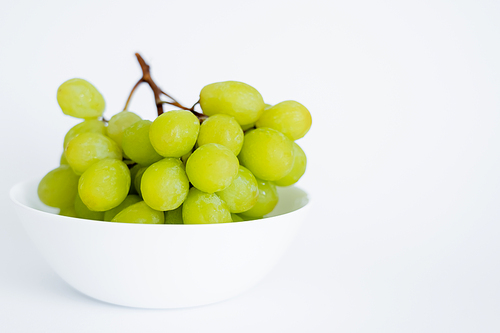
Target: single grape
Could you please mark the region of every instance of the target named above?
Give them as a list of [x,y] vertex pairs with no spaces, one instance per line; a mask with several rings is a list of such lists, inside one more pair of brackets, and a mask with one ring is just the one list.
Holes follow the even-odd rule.
[[240,222],[244,221],[243,218],[236,214],[232,213],[231,212],[231,217],[233,222]]
[[59,215],[63,216],[72,217],[78,217],[76,213],[76,211],[74,205],[71,206],[63,208],[60,209]]
[[142,197],[141,187],[142,177],[144,173],[148,167],[145,167],[141,166],[136,172],[135,176],[133,180],[133,185],[136,191],[141,198],[143,198]]
[[107,130],[107,135],[113,140],[117,143],[120,148],[122,147],[122,138],[125,130],[130,126],[137,122],[142,120],[140,116],[132,112],[126,111],[122,111],[112,116],[108,123]]
[[189,151],[189,152],[185,154],[181,157],[181,160],[185,166],[186,165],[187,161],[191,155],[193,151]]
[[278,193],[275,184],[272,182],[257,179],[259,190],[259,195],[256,204],[249,210],[240,213],[240,216],[244,219],[248,217],[253,218],[261,218],[265,215],[270,213],[274,209],[278,202]]
[[69,164],[65,156],[65,155],[64,151],[63,151],[60,158],[60,165],[68,165],[69,167]]
[[[252,123],[245,125],[241,125],[242,130],[245,131],[249,130],[253,128],[255,128],[255,122],[252,122]],[[267,111],[266,110],[272,106],[273,105],[268,104],[264,104],[265,106],[263,113]],[[262,114],[261,115],[262,117]]]
[[126,129],[123,134],[122,145],[124,153],[132,160],[144,166],[147,166],[162,159],[163,157],[157,153],[151,144],[149,137],[149,132],[152,122],[148,120],[142,120],[133,124]]
[[119,205],[125,198],[129,191],[131,181],[130,176],[130,171],[124,162],[114,159],[104,159],[90,166],[82,175],[79,180],[78,191],[81,198],[84,203],[90,210],[97,211],[107,211]]
[[183,224],[182,213],[182,209],[183,205],[182,205],[177,208],[173,210],[165,211],[165,224]]
[[284,135],[276,130],[269,128],[257,128],[246,133],[242,149],[238,157],[241,163],[251,171],[257,178],[274,181],[282,178],[289,173],[293,165],[293,142]]
[[209,193],[220,191],[228,187],[237,176],[239,163],[235,155],[227,147],[214,143],[210,143],[202,146],[195,150],[188,160],[186,166],[186,172],[190,182],[197,188],[202,191]]
[[215,193],[205,193],[193,187],[189,191],[189,193],[183,205],[182,214],[184,224],[202,224],[217,223],[232,222],[231,215],[225,202]]
[[103,221],[104,219],[104,212],[100,211],[93,211],[91,210],[84,204],[79,195],[78,194],[75,198],[74,205],[75,212],[77,217],[80,218],[92,220]]
[[131,185],[129,190],[129,194],[138,194],[138,193],[135,187],[135,178],[139,170],[144,167],[138,164],[137,164],[130,168],[131,180]]
[[255,122],[252,122],[252,123],[245,125],[241,125],[242,130],[245,131],[246,131],[255,127]]
[[101,134],[88,132],[89,133],[83,133],[73,138],[68,144],[65,151],[65,155],[68,162],[76,174],[81,174],[89,167],[100,160],[111,159],[122,160],[122,155],[121,150],[115,142],[106,136]]
[[43,177],[38,186],[38,195],[41,201],[48,206],[60,208],[65,208],[71,206],[73,203],[77,193],[78,181],[78,177],[68,165],[62,165],[57,168],[52,170]]
[[136,165],[136,162],[126,157],[125,156],[124,154],[123,161],[129,168],[134,165]]
[[262,96],[256,89],[245,83],[234,81],[227,81],[209,84],[200,91],[200,105],[204,113],[209,116],[216,114],[226,114],[234,117],[240,125],[246,125],[255,122],[259,118],[263,111],[265,106]]
[[140,197],[137,195],[127,195],[127,196],[119,205],[112,209],[105,212],[104,215],[104,221],[110,221],[120,212],[126,208],[138,202],[142,201]]
[[141,201],[131,205],[120,212],[112,219],[112,222],[132,223],[145,224],[164,224],[164,212],[155,210],[148,206],[144,201]]
[[140,188],[143,199],[148,205],[154,209],[163,211],[172,210],[180,206],[187,196],[189,189],[189,183],[183,163],[178,158],[165,158],[148,167],[142,176]]
[[86,80],[75,78],[76,79],[71,79],[65,82],[58,88],[57,95],[57,101],[64,114],[78,118],[89,119],[97,118],[101,116],[105,108],[105,102],[103,97],[99,91],[91,84]]
[[164,113],[155,119],[151,125],[149,132],[150,141],[155,150],[161,155],[165,157],[180,157],[192,150],[196,142],[200,127],[200,123],[197,117],[192,112],[183,110],[175,110]]
[[243,144],[244,134],[242,129],[234,117],[223,114],[215,114],[204,121],[201,125],[197,142],[198,146],[210,143],[215,143],[220,144],[228,148],[236,155],[238,155]]
[[291,171],[287,175],[280,179],[274,182],[277,186],[289,186],[295,184],[302,176],[305,173],[307,161],[306,155],[299,145],[294,142],[293,144],[294,150],[294,158],[293,165]]
[[242,215],[239,217],[244,220],[242,221],[251,221],[255,220],[264,219],[264,217],[263,216],[253,217]]
[[257,201],[259,193],[257,181],[252,173],[246,168],[240,165],[237,176],[230,185],[230,186],[223,190],[218,192],[217,193],[221,199],[225,201],[231,213],[237,213],[246,211],[253,207]]
[[106,128],[105,123],[101,121],[96,119],[88,119],[72,127],[67,133],[64,138],[63,148],[66,148],[68,144],[72,139],[80,134],[89,132],[101,134],[106,136]]
[[288,136],[292,140],[296,140],[303,137],[310,129],[312,122],[311,114],[303,105],[295,101],[284,101],[273,106],[266,110],[256,122],[256,128],[266,127],[273,128]]

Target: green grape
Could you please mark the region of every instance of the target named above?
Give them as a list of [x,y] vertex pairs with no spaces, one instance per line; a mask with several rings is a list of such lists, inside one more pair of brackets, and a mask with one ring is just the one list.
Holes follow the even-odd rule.
[[181,161],[185,164],[184,165],[188,162],[187,161],[191,155],[193,151],[189,151],[189,152],[185,154],[181,157]]
[[137,195],[128,195],[118,206],[109,210],[104,213],[104,221],[110,221],[120,212],[126,208],[136,203],[141,201],[141,198]]
[[43,177],[38,186],[38,195],[41,201],[48,206],[60,208],[65,208],[72,205],[77,192],[78,181],[78,177],[68,165],[62,165],[57,168],[52,170]]
[[143,167],[141,166],[136,172],[135,177],[133,181],[134,183],[134,187],[139,196],[142,198],[141,185],[142,177],[144,173],[148,167]]
[[183,224],[182,213],[182,209],[183,205],[182,205],[177,208],[173,210],[165,211],[165,224]]
[[71,140],[68,144],[65,151],[65,155],[68,162],[76,174],[81,174],[89,167],[100,160],[109,159],[113,159],[122,160],[122,155],[121,150],[115,142],[106,136],[96,133],[92,133],[82,133]]
[[119,205],[125,198],[129,191],[131,181],[130,176],[130,171],[124,162],[114,159],[104,159],[90,166],[82,175],[79,180],[78,189],[79,194],[83,202],[90,210],[97,211],[107,211]]
[[69,167],[69,164],[65,156],[65,155],[64,151],[63,151],[60,158],[60,165],[68,165]]
[[142,196],[145,202],[154,209],[163,211],[172,210],[180,206],[187,196],[189,189],[189,183],[183,163],[178,158],[165,158],[148,167],[142,176],[140,187]]
[[204,121],[201,125],[197,142],[198,147],[209,143],[218,143],[228,148],[236,155],[238,155],[243,144],[244,134],[242,129],[234,117],[222,114],[215,114]]
[[130,168],[131,180],[131,185],[129,190],[129,194],[138,194],[138,193],[135,187],[135,179],[138,172],[143,166],[137,164]]
[[125,154],[134,161],[144,166],[147,166],[162,159],[163,157],[157,153],[151,144],[149,137],[149,132],[152,122],[148,120],[142,120],[133,124],[126,129],[123,134],[122,146]]
[[76,213],[76,211],[74,205],[71,206],[63,208],[60,209],[59,215],[63,216],[72,217],[78,217]]
[[273,182],[265,181],[257,179],[259,189],[259,193],[257,202],[251,209],[241,213],[240,214],[243,219],[249,218],[261,218],[265,215],[270,213],[275,207],[278,202],[278,193],[275,185]]
[[130,166],[137,164],[136,162],[132,160],[125,157],[124,156],[123,161],[128,167],[132,167]]
[[253,217],[245,216],[243,215],[239,217],[243,219],[243,221],[251,221],[255,220],[264,219],[264,217],[263,216]]
[[112,219],[112,222],[132,223],[145,224],[164,224],[164,212],[155,210],[148,206],[144,201],[141,201],[131,205],[120,212]]
[[192,112],[184,110],[175,110],[164,113],[155,119],[151,125],[149,133],[150,141],[155,150],[161,155],[165,157],[180,157],[192,150],[196,142],[200,127],[200,123],[197,117]]
[[[245,131],[252,129],[256,127],[256,122],[252,122],[252,123],[245,125],[241,125],[242,130]],[[265,107],[263,113],[261,115],[266,112],[266,110],[273,106],[272,105],[265,103]]]
[[221,199],[225,201],[231,213],[237,213],[246,211],[253,207],[257,201],[259,193],[257,181],[254,176],[249,170],[242,166],[239,166],[239,170],[237,176],[230,185],[229,187],[217,193]]
[[277,186],[289,186],[296,183],[302,176],[305,173],[307,161],[306,155],[299,145],[294,142],[293,145],[294,156],[294,160],[293,165],[291,171],[287,175],[280,179],[274,182]]
[[105,102],[102,95],[100,93],[95,87],[86,80],[75,78],[76,79],[71,79],[65,82],[58,88],[57,95],[57,101],[64,114],[78,118],[89,119],[97,118],[101,116],[105,108]]
[[295,101],[285,101],[268,108],[255,123],[257,128],[267,127],[275,129],[286,135],[292,140],[296,140],[303,137],[310,129],[312,122],[311,114],[309,112],[303,105]]
[[186,166],[186,172],[189,179],[193,186],[204,192],[210,193],[225,190],[237,176],[239,163],[235,155],[227,147],[214,143],[210,143],[202,146],[195,150],[188,160]]
[[255,127],[255,122],[252,122],[252,123],[245,125],[241,125],[242,130],[245,131],[246,131]]
[[108,123],[107,131],[107,135],[113,140],[117,143],[120,148],[122,147],[122,138],[125,130],[130,126],[137,122],[142,120],[140,116],[132,112],[126,111],[122,111],[112,116]]
[[[256,122],[253,123],[248,125],[242,126],[242,129],[245,131],[249,130],[253,128],[256,128]],[[268,109],[272,107],[272,105],[266,103],[265,106],[264,110],[260,117],[258,118],[262,117],[262,116]]]
[[240,125],[246,125],[255,122],[259,118],[263,111],[265,106],[262,96],[256,89],[244,83],[235,81],[227,81],[209,84],[200,91],[200,104],[204,114],[211,116],[215,114],[226,114],[234,117]]
[[93,211],[88,208],[83,202],[78,194],[77,195],[74,202],[74,207],[76,215],[76,217],[86,219],[92,220],[103,221],[104,219],[104,212],[100,211]]
[[256,128],[258,129],[248,131],[245,135],[244,143],[241,151],[239,155],[240,162],[246,167],[258,178],[274,181],[282,178],[289,173],[293,165],[293,142],[284,135],[276,130],[269,128]]
[[240,222],[244,221],[243,218],[236,214],[232,213],[231,212],[231,217],[234,223],[235,222]]
[[72,127],[67,133],[64,138],[63,148],[66,148],[68,144],[72,139],[80,134],[89,132],[101,134],[106,136],[106,128],[105,123],[101,121],[96,119],[88,119]]
[[183,205],[182,214],[184,224],[202,224],[217,223],[232,222],[231,215],[225,202],[215,193],[205,193],[193,187],[189,191],[189,193]]

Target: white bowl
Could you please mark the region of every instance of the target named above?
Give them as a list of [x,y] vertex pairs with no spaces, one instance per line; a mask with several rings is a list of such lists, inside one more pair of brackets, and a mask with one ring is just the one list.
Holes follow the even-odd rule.
[[196,306],[217,302],[236,296],[254,285],[267,274],[283,254],[296,234],[300,224],[307,216],[309,199],[304,191],[296,187],[279,188],[280,201],[270,217],[259,220],[233,223],[196,225],[151,225],[104,222],[66,217],[54,214],[59,210],[42,205],[37,195],[38,180],[19,183],[12,188],[10,194],[24,228],[50,265],[59,276],[74,288],[87,295],[106,302],[132,307],[151,308],[174,308]]

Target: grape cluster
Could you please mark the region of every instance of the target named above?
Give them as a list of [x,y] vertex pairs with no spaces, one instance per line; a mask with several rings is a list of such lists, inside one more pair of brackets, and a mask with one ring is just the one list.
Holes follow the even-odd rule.
[[49,206],[60,208],[60,215],[105,221],[158,224],[199,224],[233,222],[262,218],[273,210],[279,200],[276,186],[288,186],[297,182],[306,170],[306,156],[295,140],[302,138],[311,127],[311,115],[303,105],[294,101],[285,101],[273,106],[265,104],[259,91],[244,83],[232,81],[209,84],[201,90],[199,103],[204,115],[187,108],[162,113],[152,123],[127,110],[117,113],[107,122],[101,118],[105,107],[104,98],[94,86],[82,79],[70,79],[58,88],[57,99],[63,113],[84,120],[68,131],[64,139],[64,148],[59,167],[49,172],[39,183],[38,194],[42,202]]

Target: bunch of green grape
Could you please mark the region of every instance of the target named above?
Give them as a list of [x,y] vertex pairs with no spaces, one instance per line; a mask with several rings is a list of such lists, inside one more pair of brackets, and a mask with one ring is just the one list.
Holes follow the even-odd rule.
[[310,129],[312,120],[309,112],[300,102],[286,101],[273,105],[265,104],[261,95],[256,89],[244,83],[233,81],[220,82],[207,85],[201,90],[199,103],[204,115],[203,119],[190,110],[174,110],[163,113],[151,122],[130,111],[123,111],[116,114],[107,122],[102,119],[105,103],[103,96],[93,85],[82,79],[72,79],[62,83],[57,92],[57,99],[63,113],[84,120],[68,131],[64,139],[60,166],[48,173],[39,183],[38,196],[48,206],[60,208],[60,215],[96,220],[129,223],[166,224],[201,224],[235,222],[262,218],[274,209],[278,201],[276,186],[288,186],[297,182],[306,171],[306,154],[294,140],[302,138]]

